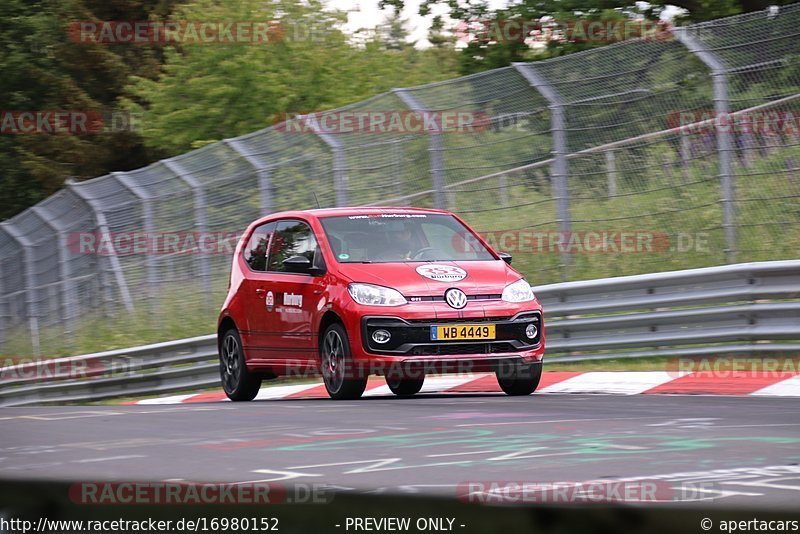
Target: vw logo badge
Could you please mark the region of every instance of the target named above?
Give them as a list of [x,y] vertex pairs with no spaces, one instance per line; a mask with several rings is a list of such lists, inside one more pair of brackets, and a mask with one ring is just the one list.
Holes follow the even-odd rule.
[[465,307],[467,303],[467,297],[464,292],[459,289],[454,288],[448,289],[445,293],[445,299],[449,306],[455,309],[461,309]]

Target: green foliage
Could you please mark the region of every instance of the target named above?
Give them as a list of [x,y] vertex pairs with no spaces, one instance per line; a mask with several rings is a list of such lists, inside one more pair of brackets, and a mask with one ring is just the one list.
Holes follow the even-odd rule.
[[[76,110],[98,112],[113,112],[130,74],[154,76],[160,62],[158,51],[146,46],[109,45],[73,42],[69,36],[69,23],[99,18],[118,20],[142,20],[151,11],[168,12],[176,0],[120,0],[110,5],[98,0],[6,0],[0,4],[0,62],[3,66],[3,75],[0,79],[0,109],[20,111]],[[0,198],[0,220],[10,216],[57,190],[67,177],[88,178],[103,174],[110,170],[125,170],[141,166],[148,161],[136,132],[120,131],[80,135],[0,135]]]
[[[418,9],[421,15],[429,14],[433,5],[447,5],[449,17],[457,21],[460,29],[472,24],[501,25],[509,21],[520,21],[531,22],[543,20],[572,21],[606,21],[644,19],[652,21],[658,20],[663,11],[669,6],[682,8],[683,12],[676,14],[674,22],[678,24],[700,22],[741,13],[765,9],[770,5],[790,4],[795,0],[691,0],[636,2],[629,0],[522,0],[518,2],[508,2],[506,7],[491,9],[489,0],[424,0]],[[565,39],[550,40],[544,48],[530,46],[520,41],[477,36],[473,36],[461,50],[459,72],[464,75],[506,66],[519,61],[533,61],[612,44],[614,40],[586,40],[571,36]],[[406,5],[405,0],[380,0],[380,5],[400,10]],[[637,37],[634,33],[625,38]]]
[[129,91],[134,96],[128,102],[129,109],[143,114],[144,136],[148,146],[162,148],[172,155],[228,137],[244,134],[283,120],[287,114],[313,112],[349,104],[392,88],[448,78],[454,75],[454,61],[448,61],[439,53],[416,50],[403,44],[402,21],[390,20],[388,31],[392,38],[387,45],[378,35],[360,47],[353,45],[336,26],[344,20],[343,13],[327,11],[321,0],[302,2],[291,0],[268,3],[255,0],[237,0],[220,4],[210,0],[197,0],[179,8],[176,18],[190,20],[277,20],[283,30],[283,37],[267,44],[189,45],[169,49],[163,74],[155,81],[140,77],[134,79]]

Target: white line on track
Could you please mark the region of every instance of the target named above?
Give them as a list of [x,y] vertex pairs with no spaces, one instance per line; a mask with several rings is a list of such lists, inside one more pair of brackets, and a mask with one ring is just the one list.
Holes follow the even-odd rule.
[[122,455],[120,456],[109,457],[99,458],[90,458],[77,460],[73,460],[72,463],[90,463],[110,461],[114,461],[131,459],[146,458],[146,455]]
[[611,416],[606,418],[595,418],[573,419],[541,420],[517,421],[511,421],[488,423],[477,423],[459,424],[454,426],[461,427],[497,426],[504,426],[530,424],[564,423],[569,422],[603,421],[616,420],[654,419],[656,417],[615,417]]

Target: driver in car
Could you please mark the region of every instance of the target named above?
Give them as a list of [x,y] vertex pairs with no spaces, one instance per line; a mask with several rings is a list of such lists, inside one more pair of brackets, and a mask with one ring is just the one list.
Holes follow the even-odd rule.
[[414,242],[411,230],[405,224],[401,229],[394,231],[388,233],[389,243],[389,247],[386,252],[387,255],[390,255],[398,259],[410,260],[412,255],[418,248]]

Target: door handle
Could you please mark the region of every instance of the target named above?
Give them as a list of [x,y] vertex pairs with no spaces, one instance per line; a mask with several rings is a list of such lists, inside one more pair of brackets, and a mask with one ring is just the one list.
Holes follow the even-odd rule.
[[255,290],[257,297],[262,298],[266,295],[266,291],[268,290],[262,288],[258,288]]

